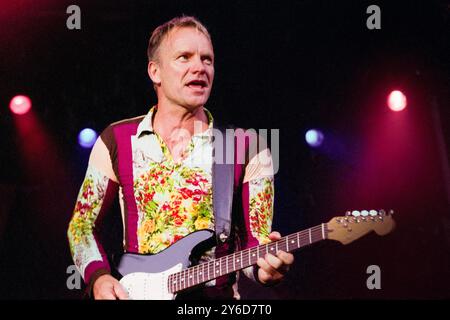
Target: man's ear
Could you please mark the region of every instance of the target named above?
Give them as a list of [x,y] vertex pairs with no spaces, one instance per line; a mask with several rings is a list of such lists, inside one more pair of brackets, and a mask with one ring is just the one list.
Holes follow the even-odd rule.
[[160,68],[158,64],[154,61],[150,61],[148,64],[148,74],[150,78],[155,85],[159,85],[161,83],[160,74]]

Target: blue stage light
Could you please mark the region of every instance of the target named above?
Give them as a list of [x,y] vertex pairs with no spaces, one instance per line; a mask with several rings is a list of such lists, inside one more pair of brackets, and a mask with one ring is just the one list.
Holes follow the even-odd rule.
[[86,148],[91,148],[94,144],[97,138],[97,134],[94,130],[89,128],[84,128],[86,129],[81,130],[78,136],[78,141],[81,147]]
[[312,147],[318,147],[322,144],[324,137],[323,133],[318,130],[315,129],[311,129],[307,131],[305,135],[306,142]]

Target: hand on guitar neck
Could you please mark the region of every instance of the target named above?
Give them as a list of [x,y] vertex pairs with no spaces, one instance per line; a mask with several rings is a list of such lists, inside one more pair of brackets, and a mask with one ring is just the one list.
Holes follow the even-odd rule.
[[[274,255],[267,253],[264,258],[260,257],[257,261],[258,270],[257,275],[259,282],[266,285],[273,285],[279,283],[283,278],[285,273],[289,270],[289,266],[294,262],[294,258],[293,254],[285,252],[280,250]],[[274,241],[280,240],[281,236],[279,232],[273,232],[269,234],[269,240]]]

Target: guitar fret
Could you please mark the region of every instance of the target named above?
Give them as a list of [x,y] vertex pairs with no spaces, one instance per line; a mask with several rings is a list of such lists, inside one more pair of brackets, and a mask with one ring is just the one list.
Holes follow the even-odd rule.
[[221,260],[220,258],[216,264],[216,266],[219,266],[219,270],[216,270],[215,275],[221,275]]
[[190,279],[192,278],[191,274],[191,270],[190,269],[186,269],[188,270],[187,274],[188,278],[187,279],[187,284],[189,288],[190,285]]
[[236,270],[236,266],[235,265],[236,259],[235,254],[232,255],[233,259],[233,270]]
[[183,289],[184,289],[183,285],[184,285],[183,281],[183,277],[184,269],[180,274],[180,278],[179,282],[181,291]]
[[202,282],[205,282],[205,264],[203,264],[202,271]]
[[325,223],[319,225],[284,237],[276,241],[250,248],[248,248],[206,262],[180,271],[170,275],[166,279],[166,287],[171,293],[175,293],[202,283],[215,279],[219,277],[255,264],[257,263],[258,259],[270,253],[275,255],[280,251],[290,252],[294,250],[328,238],[328,233],[327,224]]
[[197,280],[197,284],[200,283],[199,274],[199,269],[198,271],[199,267],[197,265],[196,270]]

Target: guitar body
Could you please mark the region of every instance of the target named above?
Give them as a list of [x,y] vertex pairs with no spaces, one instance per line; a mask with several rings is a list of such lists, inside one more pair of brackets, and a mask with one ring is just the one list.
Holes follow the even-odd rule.
[[176,295],[170,292],[168,288],[168,277],[172,274],[187,268],[195,262],[204,252],[212,247],[215,243],[214,232],[206,229],[192,233],[181,239],[166,249],[157,254],[151,255],[134,254],[130,253],[123,254],[117,267],[117,270],[122,277],[120,282],[128,292],[130,299],[145,300],[170,300],[175,299]]

